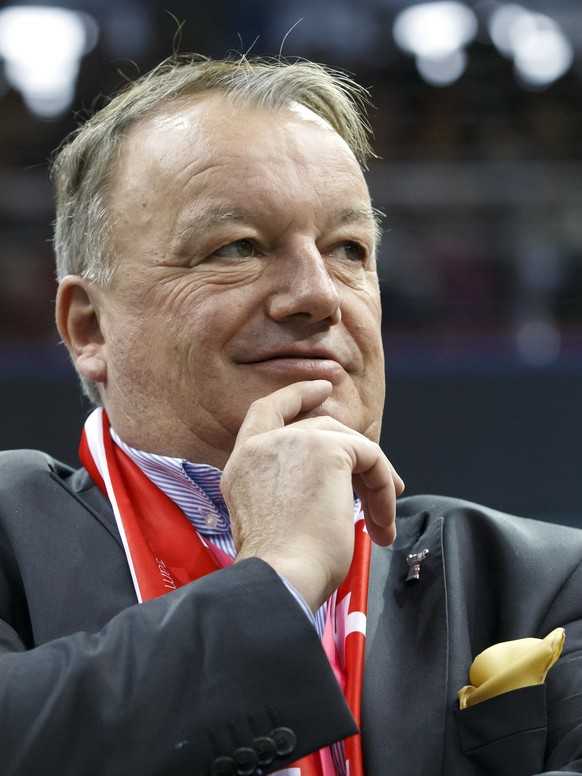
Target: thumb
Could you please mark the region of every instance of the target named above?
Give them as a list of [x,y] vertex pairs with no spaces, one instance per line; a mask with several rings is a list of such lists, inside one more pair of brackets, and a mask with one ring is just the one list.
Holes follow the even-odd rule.
[[240,428],[237,438],[237,445],[252,436],[256,435],[285,426],[301,413],[310,411],[323,402],[330,394],[333,387],[330,381],[324,380],[314,380],[294,383],[278,390],[252,403]]

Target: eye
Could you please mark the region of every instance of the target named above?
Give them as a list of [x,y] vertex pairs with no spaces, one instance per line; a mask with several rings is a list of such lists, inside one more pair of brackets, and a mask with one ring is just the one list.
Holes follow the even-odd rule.
[[225,245],[215,251],[213,255],[223,258],[238,259],[242,259],[249,258],[256,253],[255,247],[253,241],[249,239],[241,239]]
[[367,261],[368,253],[367,248],[359,242],[351,241],[345,241],[336,246],[333,250],[332,253],[345,260],[351,262],[357,262],[363,264]]

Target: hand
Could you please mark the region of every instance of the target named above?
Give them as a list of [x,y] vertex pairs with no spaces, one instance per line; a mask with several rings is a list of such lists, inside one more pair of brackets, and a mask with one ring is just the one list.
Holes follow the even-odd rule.
[[332,384],[323,379],[296,383],[285,387],[252,404],[240,429],[233,452],[224,470],[221,487],[230,512],[238,561],[252,556],[262,558],[294,586],[314,612],[341,583],[349,570],[354,547],[353,490],[357,493],[363,504],[368,532],[372,540],[381,545],[391,544],[395,537],[395,500],[404,488],[403,483],[377,444],[329,416],[296,419],[320,405],[331,394]]

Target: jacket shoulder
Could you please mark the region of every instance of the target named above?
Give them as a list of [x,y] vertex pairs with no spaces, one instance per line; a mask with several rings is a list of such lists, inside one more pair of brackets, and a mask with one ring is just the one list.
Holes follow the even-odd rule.
[[442,521],[444,533],[475,540],[482,546],[486,546],[491,542],[497,543],[502,540],[516,547],[531,545],[548,550],[552,547],[565,550],[567,554],[575,548],[575,552],[582,553],[582,528],[563,525],[557,523],[514,515],[466,500],[438,495],[416,495],[398,500],[397,516],[404,520],[423,515],[426,526],[437,520]]
[[37,481],[39,476],[51,475],[64,479],[74,474],[73,468],[57,460],[42,451],[25,449],[17,450],[0,451],[0,489],[5,490],[19,489],[31,481]]

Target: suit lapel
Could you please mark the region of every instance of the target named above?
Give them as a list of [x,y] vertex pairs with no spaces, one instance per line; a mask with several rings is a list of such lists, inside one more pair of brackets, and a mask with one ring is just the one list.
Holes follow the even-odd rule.
[[122,541],[117,528],[113,512],[110,503],[92,480],[85,469],[79,469],[64,477],[60,476],[58,472],[51,472],[52,479],[82,505],[111,535],[119,545],[123,547]]
[[[442,556],[442,518],[430,519],[425,511],[399,520],[397,542],[390,548],[374,548],[372,555],[362,705],[362,736],[366,776],[416,776],[420,773],[440,774],[445,734],[448,657],[448,629]],[[422,562],[418,581],[405,581],[409,569],[407,555],[429,550]]]

